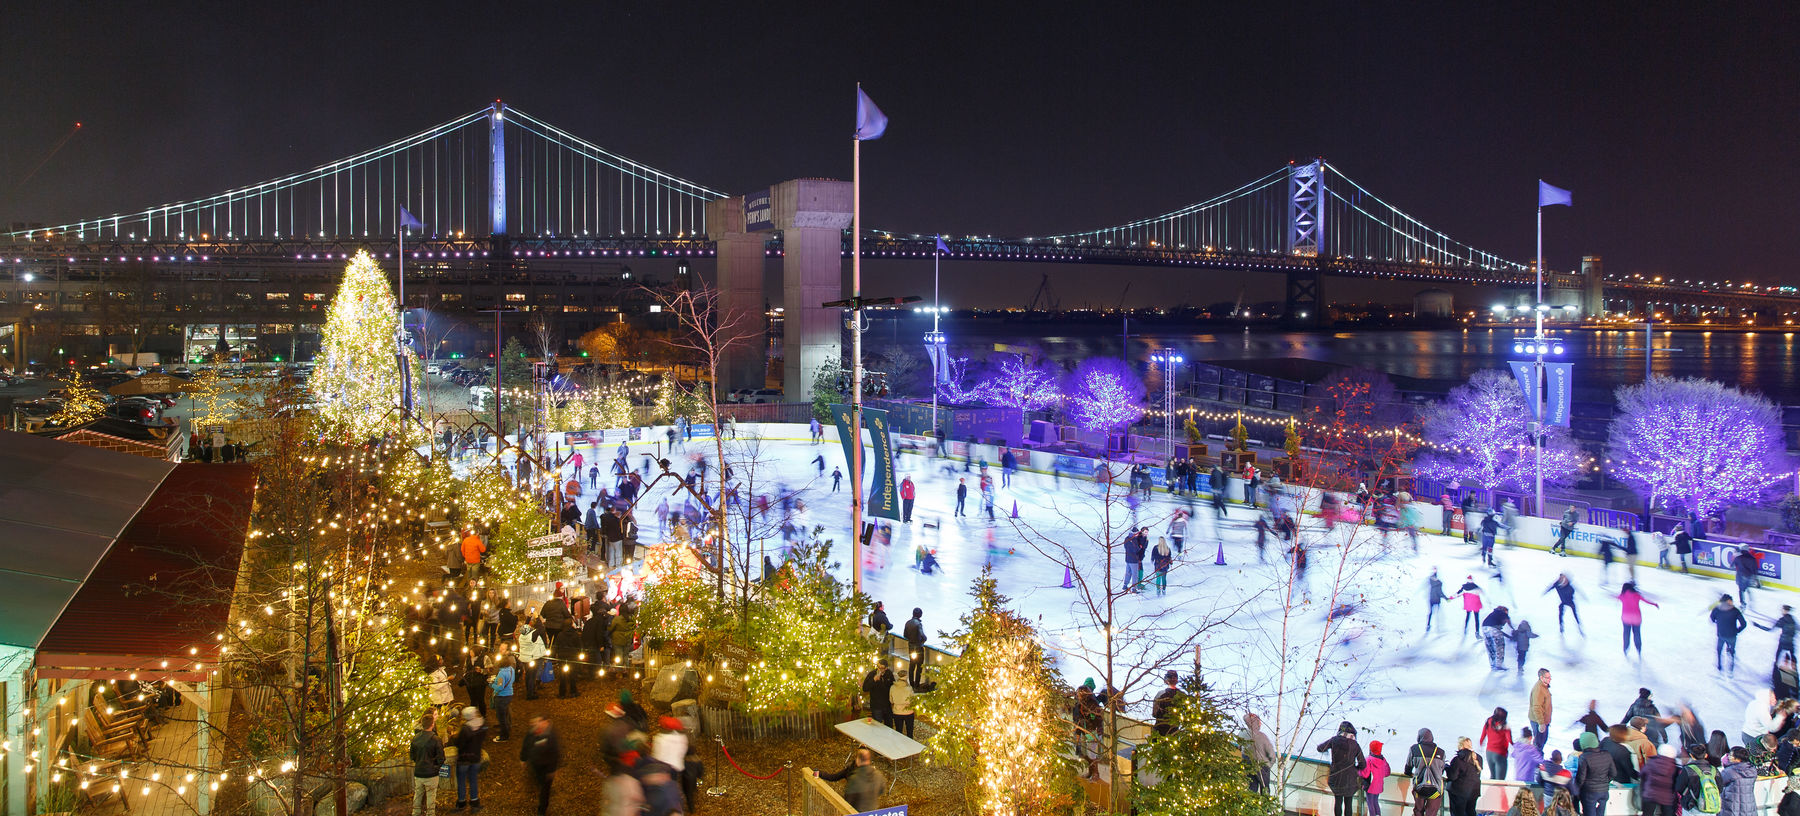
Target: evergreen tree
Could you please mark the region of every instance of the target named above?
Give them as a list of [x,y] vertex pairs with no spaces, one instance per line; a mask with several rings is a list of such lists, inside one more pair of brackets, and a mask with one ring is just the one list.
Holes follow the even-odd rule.
[[748,706],[754,711],[779,710],[838,706],[855,692],[863,675],[872,667],[877,653],[874,643],[858,631],[859,623],[867,617],[872,605],[867,595],[854,594],[832,578],[828,544],[802,544],[775,582],[763,590],[763,602],[752,610],[748,630],[751,646],[762,658],[747,668],[745,679]]
[[[317,404],[324,434],[343,441],[358,442],[381,436],[386,430],[403,427],[396,415],[402,400],[402,384],[397,337],[399,322],[396,303],[386,275],[367,251],[359,251],[347,265],[342,283],[329,308],[322,333],[316,371],[307,382]],[[411,367],[415,375],[419,368],[415,359]]]
[[62,406],[48,420],[49,424],[63,428],[72,428],[87,424],[101,417],[104,412],[105,404],[96,388],[92,385],[80,370],[76,370],[71,376],[63,390],[64,394]]
[[961,650],[961,658],[943,668],[939,687],[931,694],[918,698],[919,706],[938,726],[930,747],[952,765],[965,770],[965,798],[972,812],[987,814],[1036,814],[1068,811],[1074,804],[1075,767],[1063,754],[1069,731],[1061,718],[1060,677],[1030,621],[1009,607],[1011,600],[998,592],[991,570],[985,570],[970,590],[976,606],[961,618],[961,628],[947,639],[951,650]]
[[1274,800],[1263,794],[1251,792],[1248,785],[1251,769],[1232,718],[1221,708],[1212,691],[1197,677],[1189,677],[1183,684],[1183,695],[1173,706],[1174,731],[1167,735],[1153,735],[1135,756],[1141,784],[1135,792],[1135,812],[1141,816],[1186,816],[1203,813],[1209,816],[1259,816],[1277,811]]

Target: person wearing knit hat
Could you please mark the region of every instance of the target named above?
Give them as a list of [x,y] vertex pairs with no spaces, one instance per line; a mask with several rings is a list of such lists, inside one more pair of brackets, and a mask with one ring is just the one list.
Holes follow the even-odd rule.
[[1578,739],[1578,745],[1581,749],[1573,780],[1573,788],[1580,802],[1583,813],[1596,813],[1600,812],[1608,796],[1609,787],[1616,775],[1615,764],[1611,755],[1599,747],[1599,737],[1591,731],[1583,731]]
[[647,731],[649,727],[649,720],[647,712],[638,704],[634,700],[629,690],[621,690],[619,694],[619,704],[624,711],[625,717],[633,726],[635,730]]
[[1363,787],[1367,816],[1380,816],[1380,796],[1384,788],[1384,783],[1391,770],[1390,765],[1382,754],[1383,742],[1371,740],[1364,767],[1358,772],[1363,780]]

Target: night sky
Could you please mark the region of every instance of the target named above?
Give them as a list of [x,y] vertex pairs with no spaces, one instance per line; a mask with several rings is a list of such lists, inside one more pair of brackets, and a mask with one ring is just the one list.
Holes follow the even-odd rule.
[[[793,177],[849,177],[853,83],[859,80],[893,120],[886,136],[864,150],[866,223],[899,231],[1033,235],[1100,227],[1164,211],[1237,186],[1294,159],[1322,155],[1385,199],[1465,242],[1523,261],[1532,255],[1534,184],[1539,176],[1574,191],[1576,206],[1547,215],[1546,253],[1552,267],[1574,267],[1582,254],[1603,254],[1611,271],[1800,284],[1792,244],[1800,107],[1800,13],[1792,4],[1742,3],[1692,9],[1600,4],[1488,4],[1468,12],[1401,3],[1391,7],[1163,4],[659,3],[303,6],[285,4],[13,3],[0,34],[0,221],[61,222],[195,197],[317,165],[482,107],[495,97],[627,156],[725,191],[741,192]],[[1079,267],[1056,273],[1064,304],[1112,305],[1124,280],[1136,281],[1129,302],[1211,302],[1234,292],[1199,291],[1192,273]],[[1028,299],[1039,275],[1031,268],[980,266],[949,287],[966,305]],[[78,120],[85,125],[27,184],[19,182]]]

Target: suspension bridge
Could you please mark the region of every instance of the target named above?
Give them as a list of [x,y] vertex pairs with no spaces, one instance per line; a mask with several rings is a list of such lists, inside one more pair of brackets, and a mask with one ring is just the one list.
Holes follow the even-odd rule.
[[[132,262],[162,265],[317,263],[344,259],[361,247],[389,257],[399,251],[399,209],[403,207],[427,226],[406,236],[407,258],[436,263],[529,265],[533,260],[717,256],[719,229],[709,230],[708,215],[728,194],[630,159],[498,101],[491,105],[357,155],[208,197],[6,232],[0,263],[80,267]],[[1288,163],[1237,188],[1160,215],[1088,231],[1032,237],[944,236],[951,260],[1129,265],[1285,275],[1288,316],[1301,319],[1320,314],[1322,277],[1365,277],[1442,284],[1524,286],[1536,277],[1531,266],[1460,242],[1376,195],[1328,161]],[[1800,294],[1791,289],[1716,282],[1666,282],[1604,275],[1597,269],[1545,274],[1548,288],[1587,291],[1589,310],[1615,302],[1757,309],[1800,305]],[[936,250],[936,237],[865,228],[861,250],[866,258],[929,258]],[[787,231],[756,233],[765,257],[783,256]],[[839,242],[842,257],[850,254],[847,230]]]

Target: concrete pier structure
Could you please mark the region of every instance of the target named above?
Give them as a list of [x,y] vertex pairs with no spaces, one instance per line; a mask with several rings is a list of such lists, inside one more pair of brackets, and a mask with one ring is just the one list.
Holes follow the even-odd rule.
[[718,282],[722,312],[753,312],[746,320],[757,338],[730,353],[719,389],[763,388],[766,364],[762,342],[766,241],[775,230],[782,232],[784,402],[811,401],[813,382],[822,364],[841,359],[842,310],[821,308],[820,303],[843,298],[843,232],[851,225],[851,184],[822,178],[786,181],[761,191],[708,203],[708,235],[717,245]]

